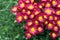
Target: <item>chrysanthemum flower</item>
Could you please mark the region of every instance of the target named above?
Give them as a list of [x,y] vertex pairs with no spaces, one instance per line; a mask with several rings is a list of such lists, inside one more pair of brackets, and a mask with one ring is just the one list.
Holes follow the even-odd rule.
[[57,20],[56,22],[59,27],[60,25],[60,20]]
[[59,10],[60,7],[60,1],[56,6]]
[[34,9],[34,4],[27,4],[26,7],[27,9],[32,10]]
[[23,19],[26,20],[28,19],[28,15],[24,14],[26,15],[23,15]]
[[38,6],[41,10],[43,7],[40,3]]
[[22,9],[22,11],[21,9],[22,13],[26,13],[26,9]]
[[44,15],[41,15],[45,18],[43,19],[48,19],[49,16],[44,13],[41,13]]
[[29,14],[29,18],[32,19],[36,16],[32,13],[30,16]]
[[57,3],[57,1],[55,0],[52,1],[52,6],[55,7],[56,7]]
[[41,14],[36,17],[38,21],[42,22],[46,21],[45,20],[42,12]]
[[57,35],[58,37],[57,33],[53,32],[51,32],[50,35],[52,39],[56,39]]
[[31,20],[27,20],[26,25],[30,26],[33,25],[33,21]]
[[29,2],[30,4],[30,0],[21,0],[24,2],[28,4]]
[[25,7],[25,3],[23,1],[19,1],[18,6],[20,9],[24,8]]
[[39,21],[34,19],[34,25],[39,25]]
[[51,7],[51,3],[47,2],[45,5],[45,7]]
[[35,0],[31,0],[31,3],[34,3]]
[[29,32],[25,32],[25,35],[27,39],[32,37],[32,36]]
[[44,31],[43,27],[38,27],[37,29],[39,33],[42,33]]
[[34,3],[35,0],[23,0],[26,4],[30,3]]
[[34,15],[36,15],[40,14],[40,10],[35,10],[33,11]]
[[48,23],[46,27],[50,30],[53,30],[54,26],[54,24],[52,23]]
[[53,13],[53,9],[49,8],[45,8],[44,11],[47,15],[51,15]]
[[59,31],[59,27],[58,26],[54,26],[53,31],[58,32]]
[[58,20],[58,17],[56,15],[54,18],[54,21]]
[[52,20],[53,22],[54,18],[54,15],[49,15],[48,18],[48,20]]
[[18,7],[17,6],[13,6],[15,7],[12,7],[11,11],[14,13],[18,11]]
[[31,26],[33,27],[29,28],[29,30],[28,30],[32,35],[36,35],[37,33],[37,28],[35,26]]
[[45,20],[44,19],[42,16],[41,16],[39,16],[38,19],[40,22]]
[[43,23],[46,25],[50,22],[47,20]]
[[60,10],[56,10],[56,15],[60,15]]
[[31,13],[30,9],[29,11],[28,9],[26,12],[27,15],[30,15]]
[[16,21],[18,22],[22,22],[23,21],[23,17],[20,11],[16,16]]

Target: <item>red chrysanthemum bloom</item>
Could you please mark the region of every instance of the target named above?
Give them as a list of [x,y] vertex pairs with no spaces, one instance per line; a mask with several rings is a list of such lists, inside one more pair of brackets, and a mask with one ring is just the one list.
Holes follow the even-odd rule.
[[13,6],[15,7],[12,7],[11,11],[14,13],[18,11],[18,7],[17,6]]
[[27,20],[26,25],[29,26],[33,25],[33,21],[31,20]]
[[53,30],[54,32],[58,32],[59,31],[59,27],[58,26],[54,26]]
[[51,15],[53,13],[53,9],[52,8],[48,8],[48,7],[44,9],[44,11],[47,15]]
[[34,26],[33,26],[27,30],[33,35],[36,35],[37,33],[37,28]]
[[54,26],[54,24],[50,22],[45,26],[50,30],[53,30]]
[[40,27],[37,28],[38,32],[39,33],[40,33],[44,32],[44,28],[40,26]]
[[25,7],[25,3],[22,1],[18,1],[18,5],[19,9],[21,9]]
[[55,38],[59,35],[57,33],[53,32],[51,32],[50,35],[52,39],[57,39]]
[[60,10],[56,10],[56,15],[59,15],[60,17]]
[[29,32],[25,32],[25,35],[27,39],[32,37],[32,36]]
[[30,3],[32,4],[26,4],[26,8],[30,10],[33,10],[34,8],[34,4]]
[[22,22],[23,20],[23,16],[20,11],[16,16],[16,21],[18,22]]

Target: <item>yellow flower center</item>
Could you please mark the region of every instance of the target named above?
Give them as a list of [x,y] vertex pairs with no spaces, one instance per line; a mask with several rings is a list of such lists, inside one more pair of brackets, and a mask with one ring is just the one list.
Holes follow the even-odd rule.
[[57,4],[56,1],[52,1],[52,4],[55,5]]
[[56,12],[59,16],[60,14],[60,10]]
[[28,25],[31,26],[32,24],[32,22],[28,22]]
[[41,31],[42,30],[41,27],[38,27],[38,31]]
[[20,21],[22,21],[22,16],[19,16],[18,19]]
[[39,16],[38,19],[40,21],[44,20],[43,19],[42,16]]
[[49,10],[48,8],[46,11],[45,9],[45,13],[50,14],[51,12],[50,8]]
[[49,22],[48,27],[52,27],[52,24],[50,23]]
[[48,3],[47,2],[46,7],[50,7],[50,3]]
[[31,32],[35,32],[35,28],[31,28]]
[[56,24],[60,25],[60,20],[56,22],[58,23]]
[[27,19],[27,16],[25,14],[24,19]]
[[21,5],[22,9],[25,5],[23,2]]
[[34,8],[31,4],[30,6],[29,4],[28,9],[32,9],[31,10]]

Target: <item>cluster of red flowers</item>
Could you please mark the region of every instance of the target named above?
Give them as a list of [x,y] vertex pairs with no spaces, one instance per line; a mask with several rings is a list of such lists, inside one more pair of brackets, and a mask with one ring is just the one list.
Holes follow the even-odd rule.
[[[60,36],[60,1],[58,0],[18,0],[18,5],[13,7],[12,10],[13,13],[16,13],[16,20],[19,24],[20,23],[25,20],[26,22],[25,27],[24,27],[27,32],[25,32],[26,38],[30,38],[35,35],[38,34],[42,34],[40,33],[44,32],[44,28],[46,28],[52,31],[51,32],[51,33],[48,34],[52,37],[51,38],[55,39],[56,37]],[[40,2],[37,2],[38,1]]]

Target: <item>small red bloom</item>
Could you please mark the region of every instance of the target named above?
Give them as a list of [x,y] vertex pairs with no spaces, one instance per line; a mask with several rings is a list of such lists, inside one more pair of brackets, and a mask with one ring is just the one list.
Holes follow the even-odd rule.
[[32,35],[36,35],[37,33],[37,28],[35,26],[31,26],[33,27],[29,28],[29,30],[28,30]]
[[11,11],[14,13],[18,11],[18,7],[17,6],[13,6],[15,7],[12,7]]
[[45,5],[45,7],[51,7],[51,3],[49,2],[48,1]]
[[58,1],[54,0],[52,1],[51,2],[53,7],[56,7],[57,3],[57,2]]
[[59,27],[58,26],[54,26],[53,31],[58,32],[59,31]]
[[48,20],[52,21],[51,20],[53,21],[54,19],[54,15],[50,15],[48,16]]
[[52,39],[56,39],[57,35],[58,37],[57,33],[53,32],[51,32],[50,35]]
[[19,1],[18,6],[20,9],[24,8],[25,7],[25,3],[23,1]]
[[30,0],[23,0],[24,2],[28,4],[29,2],[30,4]]
[[58,3],[57,6],[57,8],[60,8],[60,3]]
[[25,13],[23,13],[23,19],[26,20],[29,18],[27,14]]
[[53,13],[53,9],[51,8],[45,8],[44,11],[47,15],[51,15]]
[[31,0],[31,3],[34,3],[35,0]]
[[28,4],[29,3],[34,3],[35,0],[23,0],[24,2]]
[[46,21],[45,20],[42,12],[41,14],[36,17],[38,21],[42,22]]
[[56,10],[56,15],[59,15],[60,17],[60,10]]
[[49,22],[46,27],[50,30],[53,30],[54,26],[54,24]]
[[39,21],[35,19],[34,20],[34,25],[39,25]]
[[38,32],[41,33],[44,31],[43,26],[42,28],[41,26],[37,28]]
[[29,26],[33,25],[33,21],[31,20],[27,20],[26,25]]
[[60,25],[60,20],[57,20],[56,22],[59,27]]
[[41,4],[38,5],[39,9],[43,9],[43,5]]
[[46,25],[50,22],[47,20],[43,23]]
[[31,13],[30,9],[29,11],[28,9],[26,12],[27,15],[30,15]]
[[23,17],[20,11],[16,16],[16,21],[18,22],[22,22],[23,21]]
[[28,16],[30,17],[28,18],[32,19],[36,16],[33,14],[32,14]]
[[28,32],[26,32],[25,35],[27,39],[31,38],[33,36]]
[[37,10],[37,9],[33,11],[34,15],[36,15],[40,14],[40,10]]
[[32,10],[34,9],[34,4],[27,4],[26,7],[27,9]]
[[26,9],[22,9],[21,11],[22,13],[26,13]]

